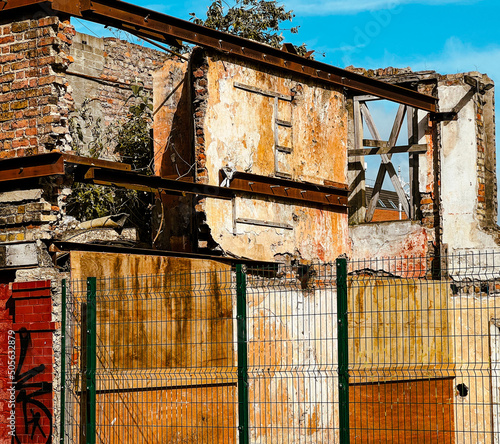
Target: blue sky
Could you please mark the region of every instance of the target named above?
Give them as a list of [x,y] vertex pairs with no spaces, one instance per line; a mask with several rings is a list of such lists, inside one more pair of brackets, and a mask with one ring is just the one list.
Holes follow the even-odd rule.
[[[306,43],[309,48],[325,54],[325,58],[317,54],[316,59],[344,68],[349,65],[368,68],[393,67],[410,67],[415,70],[432,69],[444,74],[471,71],[486,73],[496,82],[500,82],[500,35],[498,22],[500,14],[500,2],[492,0],[288,0],[284,3],[287,9],[292,9],[296,15],[292,24],[301,28],[296,36],[285,32],[285,40],[297,44]],[[187,20],[190,12],[195,12],[199,17],[203,17],[210,0],[181,1],[173,3],[153,3],[141,0],[131,0],[132,3]],[[381,123],[386,115],[388,124],[380,123],[382,136],[390,131],[390,114],[395,111],[389,105],[376,111]],[[86,23],[87,28],[75,19],[74,23],[79,31],[89,33],[89,28],[98,35],[104,35],[104,31],[99,25]],[[376,176],[376,172],[370,168],[370,175]],[[402,169],[407,170],[403,163]]]

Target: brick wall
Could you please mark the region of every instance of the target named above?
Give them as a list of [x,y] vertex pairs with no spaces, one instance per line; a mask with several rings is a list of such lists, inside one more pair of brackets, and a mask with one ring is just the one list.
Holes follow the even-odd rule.
[[[152,97],[153,79],[153,72],[161,68],[168,55],[163,52],[115,38],[99,38],[80,33],[76,33],[69,53],[74,60],[67,73],[67,77],[72,88],[75,102],[75,109],[79,110],[85,102],[87,112],[91,113],[94,122],[100,122],[103,130],[114,126],[128,117],[129,108],[133,103],[131,85],[136,84],[143,84],[145,92]],[[84,144],[80,148],[83,154],[87,154],[88,144],[96,135],[81,121],[84,137]],[[112,136],[105,144],[106,146],[100,154],[102,158],[115,159],[113,151],[114,141]],[[111,131],[104,131],[105,135],[112,135]]]
[[[56,325],[52,320],[52,302],[51,281],[38,281],[34,282],[13,283],[11,288],[7,285],[0,285],[0,366],[0,392],[1,396],[0,407],[0,444],[10,443],[12,439],[7,435],[8,420],[13,410],[15,413],[15,432],[17,439],[12,442],[28,443],[51,443],[53,428],[53,395],[52,391],[53,375],[53,335]],[[9,378],[7,361],[10,357],[7,348],[11,330],[15,331],[15,405],[9,405],[10,395],[9,389],[12,385]]]
[[56,17],[44,17],[40,18],[13,22],[1,26],[0,49],[0,158],[29,155],[46,152],[56,148],[67,149],[68,123],[68,115],[72,108],[72,100],[64,74],[71,60],[69,56],[69,48],[74,31],[73,27],[66,22],[62,22]]
[[11,291],[8,285],[0,284],[0,376],[0,444],[10,444],[11,440],[9,433],[10,429],[9,426],[11,418],[12,396],[16,394],[11,390],[13,381],[9,374],[9,364],[11,364],[10,370],[12,371],[12,361],[9,363],[9,357],[12,358],[12,350],[9,355],[9,340],[12,336],[8,333],[13,329],[13,320],[9,310],[7,304],[11,296]]

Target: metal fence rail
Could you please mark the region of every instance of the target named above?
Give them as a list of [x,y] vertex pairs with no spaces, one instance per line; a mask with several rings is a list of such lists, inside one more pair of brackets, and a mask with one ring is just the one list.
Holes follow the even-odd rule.
[[301,443],[500,443],[500,254],[469,253],[442,258],[432,257],[351,261],[340,258],[335,265],[302,265],[264,269],[206,267],[207,271],[166,272],[162,275],[105,279],[93,278],[69,281],[66,311],[65,400],[64,443],[233,443],[250,444]]

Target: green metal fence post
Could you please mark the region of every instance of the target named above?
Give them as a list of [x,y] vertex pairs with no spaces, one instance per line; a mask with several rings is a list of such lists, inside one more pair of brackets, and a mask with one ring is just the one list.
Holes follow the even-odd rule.
[[60,444],[64,444],[65,408],[65,399],[66,391],[65,393],[66,377],[66,309],[67,287],[67,282],[64,278],[62,281],[61,308],[62,310],[61,329],[61,382],[60,405]]
[[238,407],[239,429],[239,444],[249,444],[249,416],[248,373],[247,344],[246,287],[246,277],[242,264],[236,264],[237,291],[237,348],[238,364]]
[[338,330],[338,363],[339,385],[339,412],[340,444],[349,444],[350,437],[349,428],[349,384],[348,361],[348,315],[347,266],[347,260],[339,257],[336,261],[337,283],[337,308]]
[[86,319],[87,323],[86,340],[86,369],[85,373],[86,377],[87,401],[86,410],[87,408],[86,423],[86,444],[96,444],[96,383],[95,379],[96,375],[96,277],[87,278],[87,308]]

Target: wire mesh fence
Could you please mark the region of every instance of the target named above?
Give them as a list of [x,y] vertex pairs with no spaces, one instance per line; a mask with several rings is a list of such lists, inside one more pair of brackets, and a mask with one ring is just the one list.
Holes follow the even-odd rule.
[[496,319],[499,315],[500,277],[500,255],[496,253],[467,252],[443,258],[382,259],[349,263],[348,294],[350,405],[350,442],[499,443],[500,439],[498,408],[500,381],[499,377],[500,333]]
[[169,443],[296,442],[299,436],[302,441],[335,443],[336,389],[335,287],[331,267],[323,266],[320,271],[309,267],[245,270],[240,267],[202,272],[169,273],[159,276],[138,276],[114,279],[72,280],[71,299],[67,306],[66,359],[66,442],[141,443]]
[[389,442],[500,443],[500,318],[497,299],[500,294],[500,254],[469,253],[441,258],[430,257],[357,261],[338,260],[335,265],[306,265],[260,269],[223,266],[202,271],[166,272],[162,275],[72,281],[67,307],[66,348],[65,442],[74,443],[351,443]]

